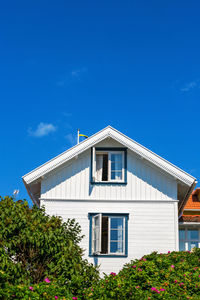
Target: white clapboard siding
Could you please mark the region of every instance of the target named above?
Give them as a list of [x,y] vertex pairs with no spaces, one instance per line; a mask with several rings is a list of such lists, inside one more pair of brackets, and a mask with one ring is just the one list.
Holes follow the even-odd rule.
[[81,225],[83,235],[85,236],[81,243],[81,247],[85,250],[85,257],[91,262],[95,264],[94,258],[88,257],[89,245],[89,224],[88,213],[129,213],[128,228],[128,257],[126,258],[98,257],[98,264],[100,264],[101,273],[117,272],[122,268],[124,264],[128,262],[132,259],[139,258],[154,251],[158,251],[158,253],[163,253],[170,251],[178,250],[178,229],[177,206],[177,201],[169,201],[165,200],[159,201],[120,201],[117,204],[111,201],[101,201],[61,200],[55,200],[42,200],[40,204],[45,206],[47,214],[61,216],[65,222],[68,218],[75,218],[77,222]]
[[[50,172],[48,177],[44,177],[41,183],[41,199],[88,199],[123,200],[162,200],[177,199],[177,181],[171,176],[161,172],[157,167],[149,164],[131,151],[127,150],[127,185],[90,185],[90,178],[91,151],[87,150],[61,167],[51,172]],[[104,147],[109,145],[104,143]]]

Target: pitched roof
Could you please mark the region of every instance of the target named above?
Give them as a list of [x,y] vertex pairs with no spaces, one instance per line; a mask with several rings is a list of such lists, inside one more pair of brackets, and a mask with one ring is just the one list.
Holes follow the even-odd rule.
[[23,176],[23,180],[27,185],[37,180],[41,177],[55,169],[69,160],[75,157],[81,153],[92,147],[96,144],[108,137],[110,137],[117,141],[143,158],[150,162],[154,165],[158,167],[172,176],[189,187],[193,185],[195,181],[195,178],[166,160],[151,151],[128,137],[110,126],[108,126],[90,137],[79,144],[73,147],[52,159],[27,174]]
[[200,188],[197,188],[197,189],[193,191],[193,192],[188,199],[188,200],[184,208],[184,210],[191,210],[195,209],[193,210],[199,209],[200,211]]

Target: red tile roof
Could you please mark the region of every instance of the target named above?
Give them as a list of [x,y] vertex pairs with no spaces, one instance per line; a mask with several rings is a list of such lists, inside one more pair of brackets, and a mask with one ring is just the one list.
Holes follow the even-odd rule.
[[[198,188],[194,191],[193,192],[189,198],[184,208],[184,210],[191,209],[189,210],[194,209],[200,209],[200,188]],[[183,213],[184,215],[184,212]]]
[[[183,214],[182,215],[179,220],[179,222],[198,222],[199,224],[200,220],[200,188],[197,188],[190,196],[184,208]],[[197,211],[198,209],[199,211]]]

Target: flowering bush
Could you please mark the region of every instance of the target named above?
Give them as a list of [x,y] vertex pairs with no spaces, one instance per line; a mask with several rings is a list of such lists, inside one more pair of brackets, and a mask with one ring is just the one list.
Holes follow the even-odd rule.
[[78,297],[73,295],[73,294],[65,285],[63,286],[59,283],[55,281],[53,282],[47,282],[43,281],[43,282],[36,284],[30,285],[32,286],[22,284],[16,285],[12,285],[6,284],[5,288],[4,289],[0,289],[0,299],[11,299],[15,300],[26,299],[32,299],[36,300],[45,299],[49,299],[56,300],[54,299],[63,300],[69,300],[78,299]]
[[84,291],[84,299],[134,299],[138,300],[145,299],[200,299],[200,249],[195,249],[193,253],[187,252],[174,252],[166,254],[160,254],[154,253],[145,256],[139,260],[132,261],[123,268],[118,274],[112,273],[100,280],[98,285],[94,285]]
[[14,202],[12,198],[6,197],[0,201],[0,299],[22,299],[77,300],[100,299],[104,300],[115,299],[133,299],[137,300],[164,299],[200,299],[200,249],[195,249],[192,253],[188,252],[169,252],[165,254],[152,253],[143,257],[139,260],[135,260],[125,265],[123,269],[117,274],[114,272],[100,280],[98,276],[98,270],[82,258],[83,251],[78,244],[82,237],[80,235],[80,226],[73,220],[68,220],[65,224],[59,217],[50,217],[45,214],[44,209],[39,209],[34,206],[31,210],[25,201]]

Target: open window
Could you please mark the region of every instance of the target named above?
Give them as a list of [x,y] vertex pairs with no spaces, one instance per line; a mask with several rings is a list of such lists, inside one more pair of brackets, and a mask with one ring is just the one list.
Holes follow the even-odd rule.
[[118,183],[125,182],[126,160],[126,154],[125,149],[120,150],[116,149],[98,149],[92,148],[93,153],[92,158],[93,156],[92,175],[93,183],[120,182]]
[[91,233],[92,237],[90,237],[92,246],[91,249],[91,255],[126,255],[127,251],[127,215],[117,215],[97,214],[91,216],[92,229]]

